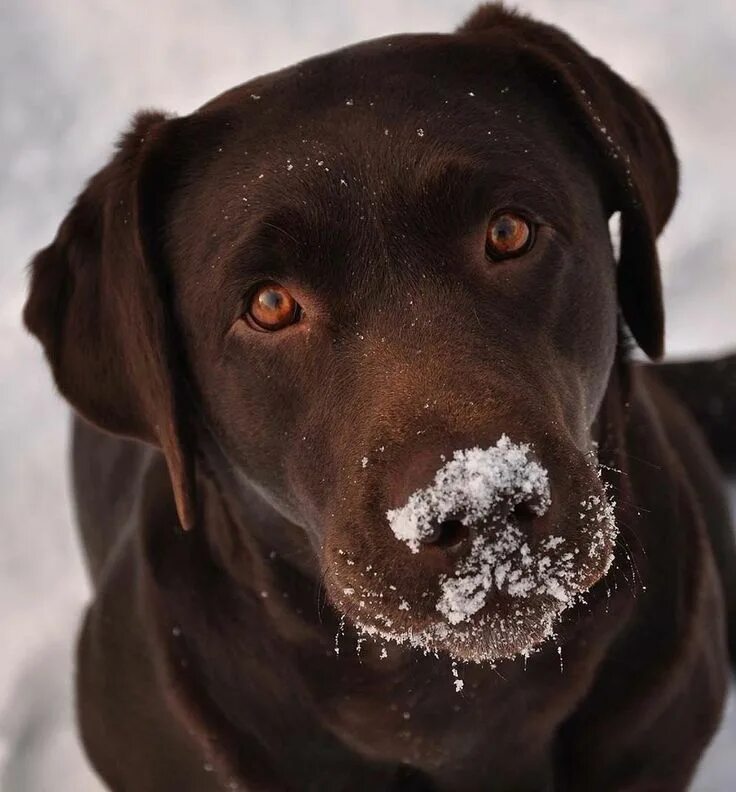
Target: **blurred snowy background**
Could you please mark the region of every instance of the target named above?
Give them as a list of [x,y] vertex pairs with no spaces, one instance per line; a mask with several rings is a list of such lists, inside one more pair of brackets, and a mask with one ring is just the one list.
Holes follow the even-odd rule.
[[[186,114],[214,95],[253,76],[357,40],[395,32],[452,30],[474,7],[470,0],[68,0],[0,0],[0,237],[4,252],[0,266],[0,549],[0,621],[3,637],[0,655],[0,789],[4,792],[89,792],[102,789],[88,769],[75,740],[71,706],[72,642],[87,593],[67,492],[67,411],[54,392],[38,345],[23,333],[19,321],[26,285],[24,268],[34,251],[48,243],[81,185],[108,157],[112,143],[135,110],[148,105]],[[703,354],[736,347],[736,190],[736,156],[736,4],[731,0],[694,3],[689,0],[525,0],[520,7],[563,27],[648,93],[670,124],[683,165],[682,199],[662,242],[669,313],[669,351],[673,354]],[[695,783],[696,792],[730,792],[736,788],[736,708],[732,697],[728,718]]]

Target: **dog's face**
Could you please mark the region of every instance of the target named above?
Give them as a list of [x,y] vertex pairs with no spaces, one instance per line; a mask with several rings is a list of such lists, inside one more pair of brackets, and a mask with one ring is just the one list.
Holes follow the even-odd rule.
[[[155,339],[135,359],[147,387],[131,395],[134,418],[97,395],[71,395],[77,406],[101,424],[158,442],[166,452],[184,522],[190,520],[192,423],[200,422],[222,450],[250,497],[304,532],[333,604],[364,630],[468,659],[495,659],[528,650],[548,634],[558,613],[603,575],[611,561],[615,529],[595,465],[594,428],[616,353],[619,305],[636,305],[648,318],[626,316],[641,344],[657,352],[660,310],[651,237],[667,212],[648,184],[638,184],[630,156],[590,105],[586,90],[541,50],[526,64],[517,44],[527,25],[533,40],[542,26],[495,12],[458,35],[387,38],[332,54],[228,92],[186,120],[144,119],[129,140],[148,137],[149,154],[132,192],[140,231],[128,254],[155,261],[165,274],[152,279],[140,322],[132,298],[117,315]],[[621,284],[606,224],[613,208],[630,213],[628,248],[638,241],[640,273]],[[30,326],[45,340],[57,331],[39,327],[39,301],[28,312]],[[180,375],[195,396],[158,398],[159,390],[177,390]],[[57,364],[57,379],[67,394],[75,386]],[[107,196],[104,223],[114,222],[115,202]],[[627,186],[637,191],[630,206],[618,196]],[[103,188],[111,192],[121,179],[108,172]],[[621,156],[620,187],[609,173]],[[89,222],[85,234],[100,237],[100,224]],[[49,263],[35,267],[48,280]],[[153,332],[141,327],[154,314]]]
[[[348,73],[339,69],[344,53],[239,91],[228,136],[201,154],[206,163],[170,207],[174,221],[164,255],[171,267],[177,319],[207,418],[230,459],[272,504],[307,532],[333,601],[361,624],[394,634],[434,632],[448,621],[437,609],[443,581],[466,562],[476,534],[502,531],[490,514],[484,526],[438,525],[439,535],[415,553],[394,535],[385,514],[428,483],[454,450],[493,446],[503,434],[528,445],[549,474],[551,505],[544,517],[532,515],[522,524],[530,547],[541,558],[578,552],[587,561],[593,537],[580,519],[581,502],[591,494],[603,497],[593,463],[591,429],[604,392],[617,344],[616,273],[599,186],[584,139],[529,80],[489,67],[486,53],[442,39],[389,39],[353,51]],[[500,601],[496,590],[485,607],[450,631],[459,651],[483,655],[500,650],[494,629],[474,629],[492,611],[529,633],[557,601],[548,594]],[[608,544],[586,569],[585,586],[604,569],[611,548]],[[438,71],[437,66],[460,56],[463,67]],[[547,550],[549,536],[566,539]]]

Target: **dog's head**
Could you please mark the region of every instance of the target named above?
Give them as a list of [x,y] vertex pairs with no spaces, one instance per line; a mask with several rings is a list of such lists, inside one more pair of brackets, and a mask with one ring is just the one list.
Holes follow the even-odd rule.
[[[508,656],[539,643],[563,608],[606,573],[616,532],[594,461],[595,426],[617,350],[621,316],[644,352],[656,358],[663,346],[663,317],[655,243],[676,198],[677,165],[661,118],[640,94],[557,30],[493,6],[480,9],[456,34],[389,37],[320,57],[229,91],[186,118],[141,114],[108,166],[93,178],[65,220],[54,243],[36,256],[25,322],[44,344],[60,390],[82,415],[108,430],[157,444],[166,456],[182,525],[195,525],[194,458],[203,427],[222,452],[258,509],[305,533],[333,604],[366,630],[474,659]],[[607,225],[611,213],[621,212],[621,251],[615,261]]]

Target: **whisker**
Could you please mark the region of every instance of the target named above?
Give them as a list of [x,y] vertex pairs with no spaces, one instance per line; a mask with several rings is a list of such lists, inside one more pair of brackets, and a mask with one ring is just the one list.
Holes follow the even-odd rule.
[[283,228],[273,223],[267,221],[263,221],[263,225],[271,228],[281,233],[290,239],[296,244],[299,244],[298,240],[291,234]]
[[645,591],[646,587],[633,555],[631,551],[625,536],[620,533],[616,540],[616,546],[621,548],[625,555],[631,570],[632,578],[630,581],[622,569],[620,569],[621,573],[629,585],[632,594],[635,596],[641,591]]
[[645,464],[655,469],[660,470],[662,469],[661,465],[658,465],[650,461],[643,458],[637,456],[633,454],[629,450],[628,454],[629,458],[633,459],[643,464]]

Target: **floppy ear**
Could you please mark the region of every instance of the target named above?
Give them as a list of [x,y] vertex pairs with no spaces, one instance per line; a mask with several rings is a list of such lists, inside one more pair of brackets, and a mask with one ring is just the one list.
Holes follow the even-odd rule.
[[660,358],[664,350],[664,313],[656,239],[668,220],[677,198],[678,182],[678,165],[672,142],[662,119],[646,99],[600,60],[591,56],[563,32],[492,4],[478,9],[461,28],[461,32],[497,33],[499,42],[506,48],[511,44],[518,52],[521,65],[530,69],[530,74],[549,94],[559,96],[571,121],[593,141],[605,174],[604,196],[609,213],[621,211],[621,244],[618,279],[619,301],[624,318],[640,347],[652,358]]
[[151,254],[157,224],[148,213],[160,174],[156,167],[156,151],[168,120],[158,112],[138,115],[110,163],[92,178],[63,222],[53,243],[33,259],[30,292],[24,311],[25,326],[41,340],[59,390],[83,416],[105,430],[155,444],[163,450],[170,473],[178,514],[183,527],[190,528],[195,518],[193,457],[184,420],[183,387],[166,299],[166,278],[162,267]]

